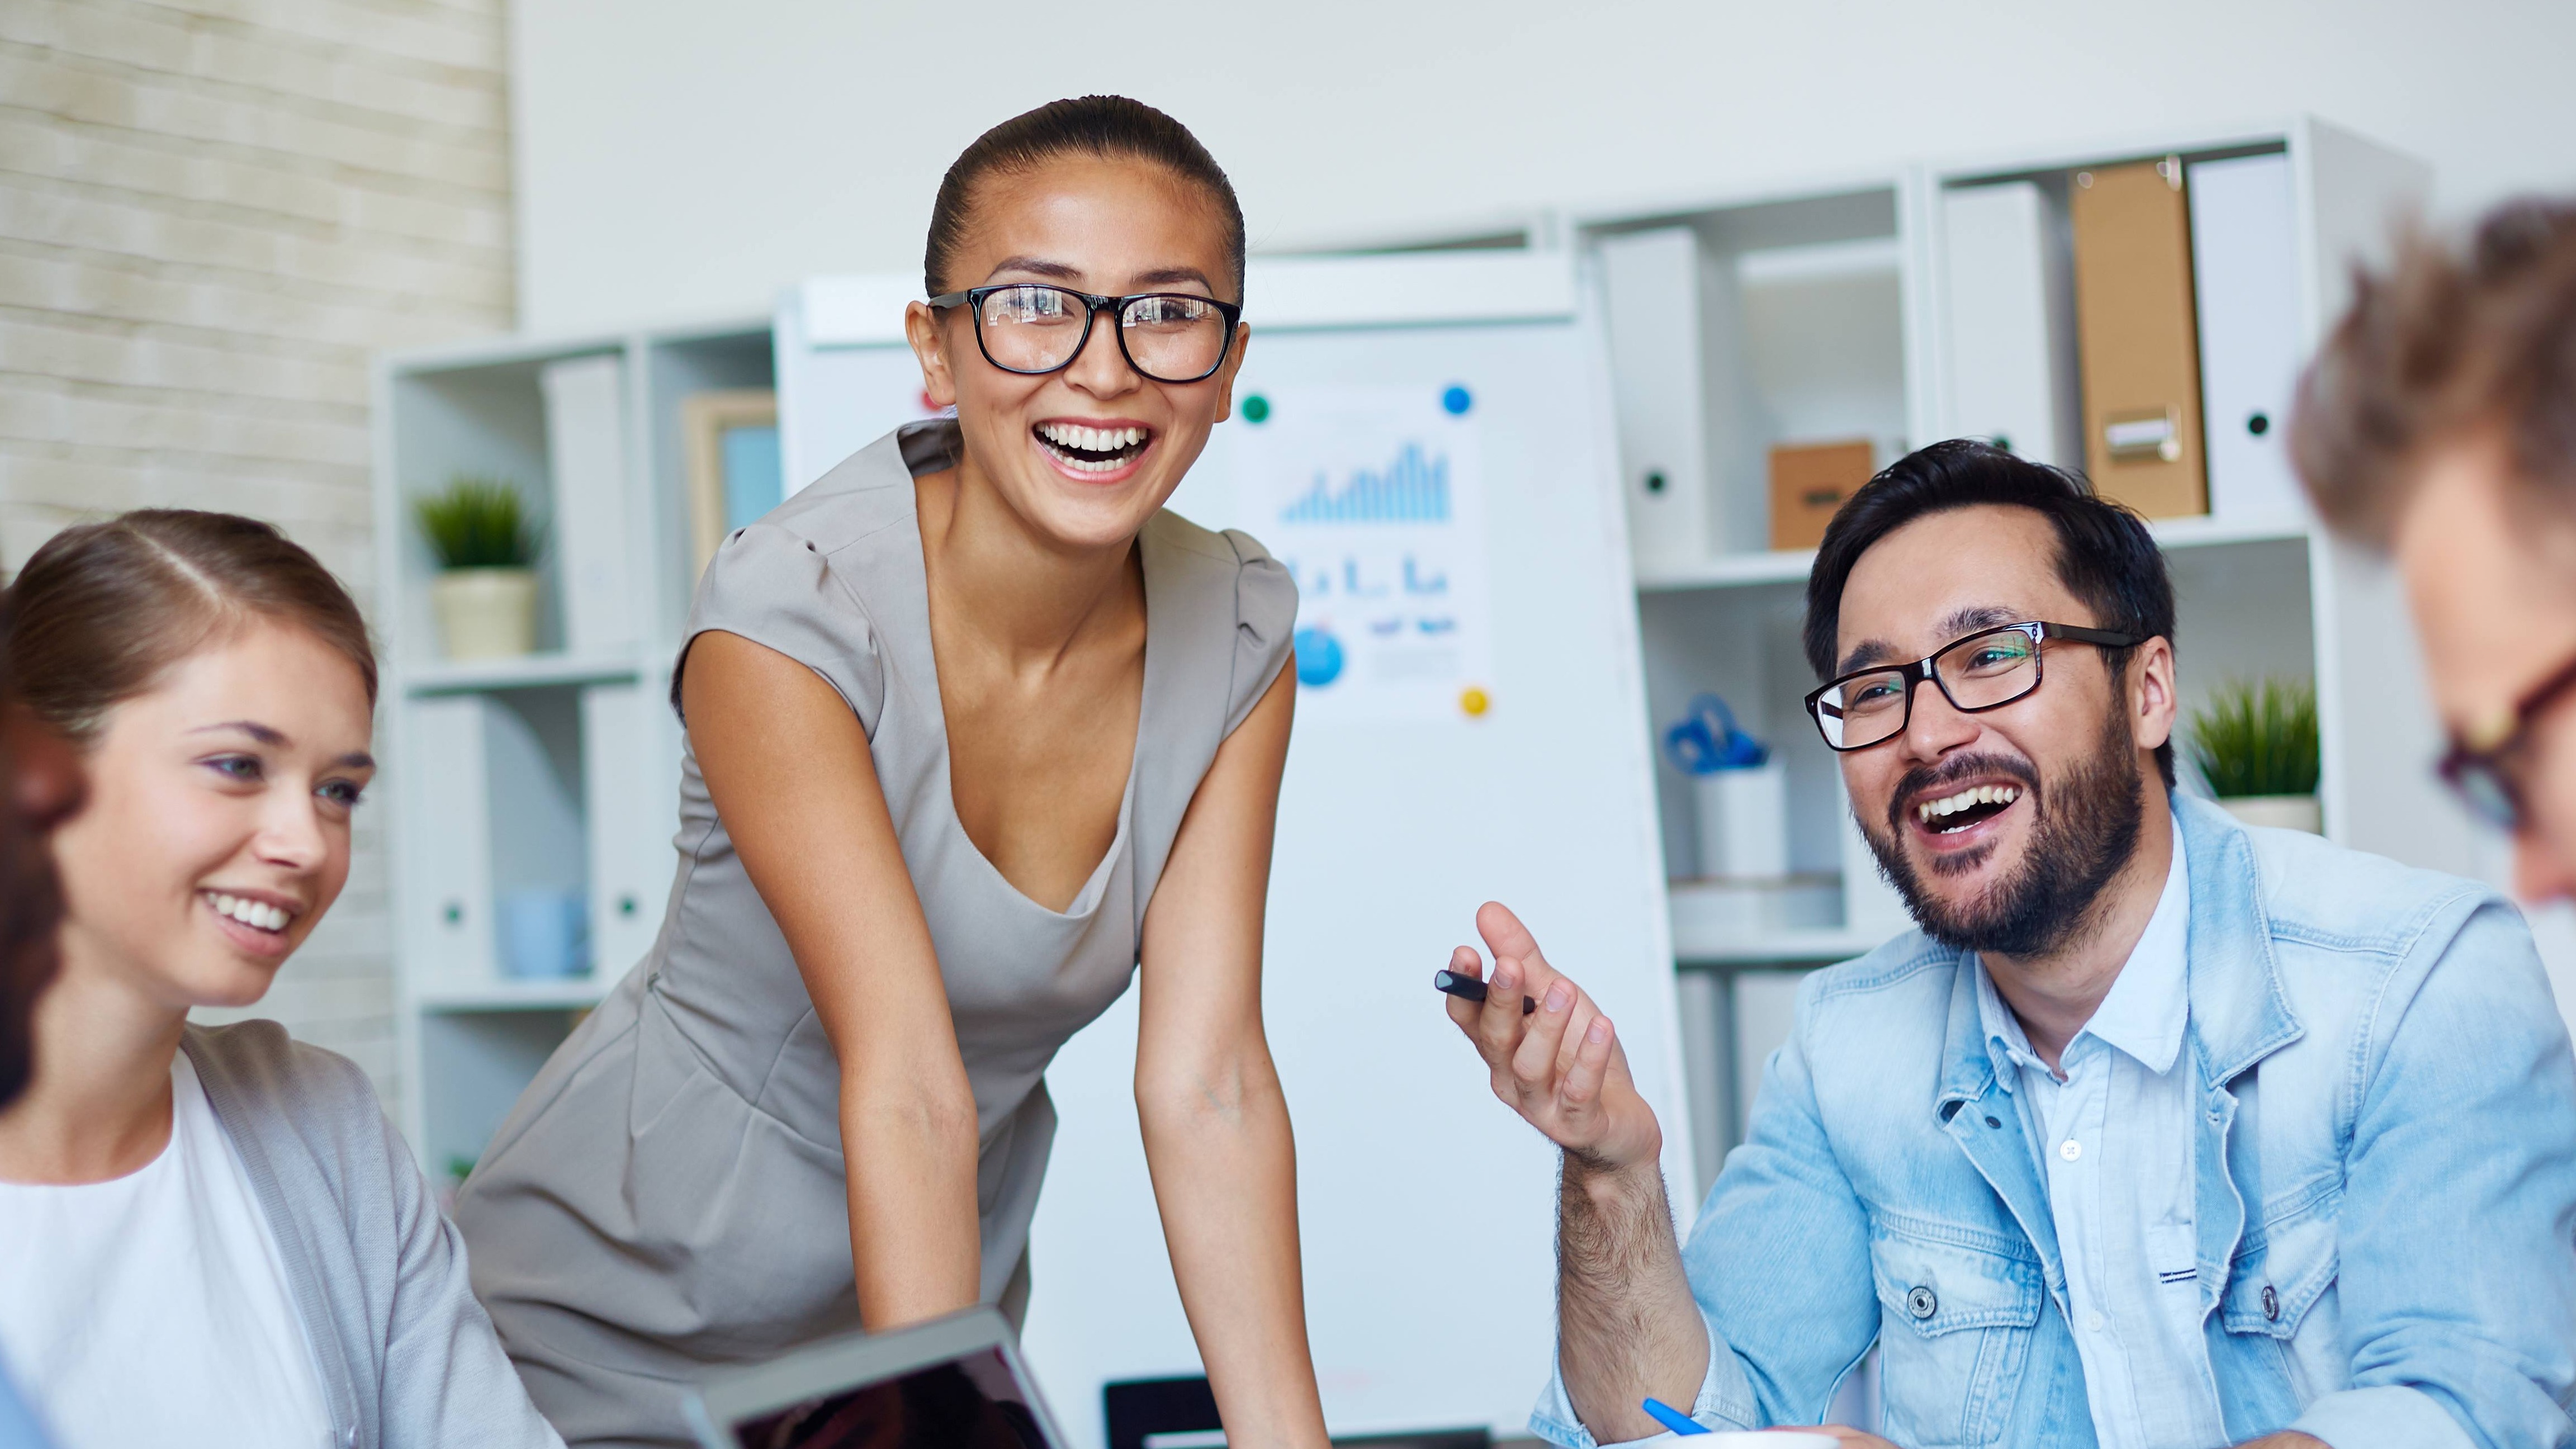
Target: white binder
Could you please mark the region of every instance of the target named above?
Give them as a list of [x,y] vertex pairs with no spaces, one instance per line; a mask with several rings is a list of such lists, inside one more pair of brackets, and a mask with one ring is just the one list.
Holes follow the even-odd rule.
[[581,708],[590,820],[588,862],[594,970],[605,979],[619,975],[650,951],[661,923],[676,864],[678,745],[676,720],[657,689],[645,684],[596,685],[583,690]]
[[2299,333],[2299,276],[2292,169],[2286,152],[2195,163],[2187,170],[2211,508],[2216,517],[2247,521],[2300,522],[2308,512],[2287,458],[2286,429],[2301,356]]
[[1607,342],[1616,389],[1616,415],[1623,491],[1631,549],[1639,575],[1681,572],[1703,562],[1720,547],[1711,515],[1712,489],[1699,329],[1700,247],[1689,228],[1675,227],[1606,238],[1599,247],[1606,306]]
[[2021,457],[2080,469],[2084,462],[2075,383],[2072,299],[2066,251],[2051,234],[2056,223],[2047,198],[2033,182],[2009,182],[1949,189],[1942,195],[1942,293],[1948,321],[1950,387],[1942,423],[1944,435],[1998,439]]
[[485,772],[479,781],[459,781],[483,790],[489,828],[490,888],[498,895],[521,890],[543,890],[577,895],[586,889],[588,873],[580,786],[575,712],[562,694],[538,691],[521,695],[523,708],[496,698],[484,701],[482,754]]
[[615,353],[570,359],[545,366],[541,376],[553,497],[551,542],[557,561],[565,647],[576,652],[634,646],[644,631],[638,573],[654,556],[648,523],[626,482],[624,360]]
[[490,823],[488,805],[484,714],[493,707],[478,695],[457,695],[409,701],[400,776],[397,861],[405,886],[399,893],[406,958],[419,981],[458,984],[488,981],[496,976]]

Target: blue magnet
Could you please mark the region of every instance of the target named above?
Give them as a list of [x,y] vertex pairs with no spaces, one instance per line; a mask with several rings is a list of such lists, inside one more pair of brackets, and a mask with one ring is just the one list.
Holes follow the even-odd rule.
[[1469,411],[1473,403],[1472,394],[1462,385],[1452,385],[1442,393],[1441,402],[1444,409],[1453,416],[1463,416]]
[[1299,684],[1309,687],[1324,687],[1337,679],[1345,666],[1344,650],[1330,632],[1318,626],[1295,631],[1292,641]]

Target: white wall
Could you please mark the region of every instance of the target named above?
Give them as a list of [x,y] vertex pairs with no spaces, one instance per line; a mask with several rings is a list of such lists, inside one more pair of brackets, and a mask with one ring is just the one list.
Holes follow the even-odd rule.
[[965,6],[905,0],[774,0],[722,7],[689,0],[517,0],[512,7],[523,325],[549,330],[711,310],[765,311],[777,288],[811,273],[918,268],[927,209],[941,171],[976,133],[1018,111],[1069,92],[1120,90],[1167,108],[1201,135],[1240,187],[1257,251],[1336,244],[1515,222],[1533,211],[1851,171],[1920,156],[2314,112],[2432,162],[2447,213],[2519,188],[2576,188],[2576,95],[2564,72],[2576,49],[2576,6],[2557,1],[2186,0],[2077,7],[2046,0],[1849,0],[1829,5],[1653,0],[1542,4],[1527,0],[1312,0],[1290,7],[1117,0],[1072,9],[1014,0]]
[[[511,326],[510,182],[501,0],[394,6],[363,0],[244,5],[221,0],[12,0],[0,6],[0,425],[0,570],[12,571],[65,524],[150,505],[244,512],[281,525],[373,606],[368,355]],[[390,1099],[398,1095],[382,822],[390,789],[380,786],[360,815],[350,887],[255,1009],[199,1013],[202,1019],[279,1018],[297,1035],[355,1058]]]

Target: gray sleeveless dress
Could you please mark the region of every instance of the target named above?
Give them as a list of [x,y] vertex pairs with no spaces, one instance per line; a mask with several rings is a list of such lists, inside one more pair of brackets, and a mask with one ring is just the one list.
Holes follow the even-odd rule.
[[[713,1365],[761,1359],[805,1340],[858,1326],[839,1129],[837,1062],[786,945],[734,852],[691,753],[683,764],[678,870],[657,945],[550,1059],[500,1129],[456,1205],[476,1289],[540,1408],[572,1444],[686,1444],[675,1388]],[[1026,1243],[1056,1120],[1041,1077],[1059,1046],[1125,991],[1137,963],[1142,920],[1184,812],[1219,745],[1259,700],[1289,655],[1295,585],[1252,539],[1158,513],[1140,537],[1148,623],[1138,742],[1113,844],[1067,912],[1049,911],[1018,893],[972,844],[955,816],[912,478],[955,463],[958,429],[947,421],[909,425],[863,450],[723,545],[702,581],[688,633],[722,629],[787,654],[829,681],[859,717],[934,944],[978,1111],[982,1297],[1014,1311],[1026,1299]]]

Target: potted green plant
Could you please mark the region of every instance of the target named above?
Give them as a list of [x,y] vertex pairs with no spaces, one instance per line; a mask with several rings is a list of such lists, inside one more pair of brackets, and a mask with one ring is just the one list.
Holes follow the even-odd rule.
[[441,490],[416,500],[415,518],[441,570],[430,591],[447,658],[460,660],[529,654],[535,645],[538,533],[526,516],[521,495],[509,482],[495,477],[458,474]]
[[2268,679],[2258,684],[2223,684],[2193,717],[2188,751],[2220,804],[2247,824],[2321,832],[2321,816],[2317,793],[2321,766],[2316,699],[2312,684]]

